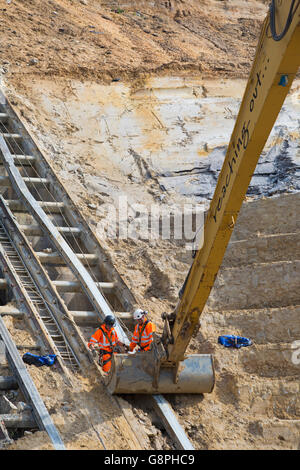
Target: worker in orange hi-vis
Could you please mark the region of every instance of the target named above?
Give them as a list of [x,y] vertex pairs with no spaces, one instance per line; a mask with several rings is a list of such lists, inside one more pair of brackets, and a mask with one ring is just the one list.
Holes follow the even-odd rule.
[[131,353],[132,352],[137,350],[146,351],[150,350],[154,339],[153,334],[157,328],[155,326],[147,317],[148,312],[141,309],[137,309],[133,314],[134,321],[137,321],[131,341],[129,348]]
[[92,335],[90,340],[88,346],[91,350],[96,349],[99,353],[99,365],[101,366],[104,373],[108,374],[111,368],[112,355],[117,352],[119,346],[125,346],[118,338],[117,333],[114,328],[115,322],[115,318],[111,315],[107,315],[104,320],[104,322],[96,332]]

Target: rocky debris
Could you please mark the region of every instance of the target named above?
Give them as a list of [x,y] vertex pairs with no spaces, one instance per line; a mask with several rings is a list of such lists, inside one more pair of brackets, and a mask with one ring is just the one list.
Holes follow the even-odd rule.
[[39,61],[38,60],[37,58],[34,58],[30,59],[30,60],[28,64],[29,65],[37,65]]

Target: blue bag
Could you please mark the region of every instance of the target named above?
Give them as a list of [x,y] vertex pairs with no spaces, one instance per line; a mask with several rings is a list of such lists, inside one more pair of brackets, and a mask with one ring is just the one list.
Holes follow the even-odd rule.
[[224,335],[218,337],[218,343],[221,344],[226,347],[232,347],[239,348],[252,345],[252,341],[249,338],[231,335]]
[[44,356],[39,356],[28,352],[24,354],[22,358],[25,363],[39,367],[46,365],[47,366],[51,366],[55,363],[57,355],[51,354]]

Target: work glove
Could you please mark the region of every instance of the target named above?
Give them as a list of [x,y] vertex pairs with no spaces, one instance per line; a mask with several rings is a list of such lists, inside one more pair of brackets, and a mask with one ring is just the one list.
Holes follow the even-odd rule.
[[139,345],[136,345],[134,349],[133,350],[128,352],[128,354],[136,354],[136,352],[137,352],[141,349]]

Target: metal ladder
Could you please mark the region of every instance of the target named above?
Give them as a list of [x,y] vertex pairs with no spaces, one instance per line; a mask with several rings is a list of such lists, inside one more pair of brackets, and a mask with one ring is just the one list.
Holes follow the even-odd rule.
[[64,362],[66,366],[76,370],[80,368],[77,359],[59,326],[53,317],[47,304],[43,297],[40,293],[29,273],[13,244],[0,221],[0,243],[13,269],[14,275],[19,281],[31,302],[40,316],[40,319],[43,323],[57,350],[58,354]]

